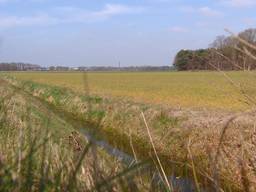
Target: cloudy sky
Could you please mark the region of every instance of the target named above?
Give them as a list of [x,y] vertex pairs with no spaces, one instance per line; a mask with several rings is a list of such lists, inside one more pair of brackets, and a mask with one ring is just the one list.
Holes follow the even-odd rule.
[[112,66],[116,66],[119,60],[123,66],[140,65],[170,65],[177,51],[182,48],[191,49],[207,47],[216,36],[225,34],[224,27],[236,32],[247,28],[256,26],[256,0],[0,0],[0,61],[15,61],[28,62],[47,66],[54,65],[77,66],[101,66],[105,65]]

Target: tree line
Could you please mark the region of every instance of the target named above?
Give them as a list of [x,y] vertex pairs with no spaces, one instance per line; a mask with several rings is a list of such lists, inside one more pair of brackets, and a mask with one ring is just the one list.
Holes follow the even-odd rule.
[[256,49],[253,47],[256,46],[256,29],[247,29],[241,32],[236,36],[232,34],[229,36],[218,36],[210,45],[207,49],[191,50],[180,50],[177,54],[173,63],[174,67],[178,70],[240,70],[252,70],[256,68],[256,58],[252,56],[256,54]]
[[0,71],[22,71],[35,70],[39,70],[42,68],[38,65],[25,63],[0,63]]
[[39,65],[23,63],[21,62],[13,62],[11,63],[0,63],[0,71],[166,71],[173,70],[173,66],[132,66],[122,67],[104,66],[85,66],[75,67],[61,66],[57,66],[43,67]]

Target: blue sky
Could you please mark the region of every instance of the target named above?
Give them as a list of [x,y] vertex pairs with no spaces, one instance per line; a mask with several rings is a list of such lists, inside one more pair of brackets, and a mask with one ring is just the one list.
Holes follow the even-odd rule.
[[180,49],[194,49],[207,47],[214,39],[218,35],[225,34],[224,27],[236,32],[247,28],[256,26],[256,0],[128,0],[24,0],[0,0],[0,61],[15,61],[28,62],[48,66],[53,65],[76,66],[116,66],[120,60],[122,66],[141,65],[170,65],[176,53]]

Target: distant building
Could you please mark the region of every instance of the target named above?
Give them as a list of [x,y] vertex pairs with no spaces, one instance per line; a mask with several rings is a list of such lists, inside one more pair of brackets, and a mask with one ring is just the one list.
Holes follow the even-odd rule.
[[69,68],[74,71],[78,71],[80,69],[77,67],[71,67],[73,68]]
[[80,66],[79,68],[78,66],[78,70],[81,71],[87,71],[88,70],[87,67]]

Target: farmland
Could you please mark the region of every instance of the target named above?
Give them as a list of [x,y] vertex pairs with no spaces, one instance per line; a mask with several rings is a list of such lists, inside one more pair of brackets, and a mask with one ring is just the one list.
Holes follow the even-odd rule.
[[[147,72],[129,73],[124,72],[114,73],[99,72],[97,73],[88,73],[88,82],[91,93],[107,97],[117,97],[125,98],[144,103],[163,104],[173,107],[181,107],[214,109],[235,110],[242,110],[248,108],[244,100],[244,96],[241,92],[248,94],[251,98],[256,93],[256,89],[254,87],[256,80],[254,72],[230,72],[226,73],[226,76],[218,72],[159,72],[151,73]],[[55,73],[21,72],[19,73],[12,73],[12,75],[21,80],[27,80],[70,88],[76,91],[80,92],[84,90],[84,77],[83,73],[76,73],[72,72],[62,73]]]
[[[45,108],[51,111],[53,120],[60,117],[60,121],[71,122],[71,126],[63,130],[61,123],[56,122],[52,129],[60,140],[69,135],[74,130],[82,134],[81,127],[93,133],[97,132],[97,137],[138,160],[146,161],[149,157],[154,162],[153,148],[157,151],[157,157],[161,160],[163,168],[168,175],[173,174],[179,178],[189,178],[196,183],[197,191],[202,187],[214,186],[216,170],[219,175],[220,188],[226,191],[243,191],[243,169],[241,172],[241,162],[246,164],[252,161],[255,153],[254,142],[254,118],[253,113],[243,111],[253,107],[256,93],[254,87],[255,81],[254,72],[228,72],[224,74],[216,72],[161,72],[151,73],[145,72],[123,73],[107,73],[100,72],[96,73],[60,72],[17,72],[0,74],[5,86],[17,90],[19,94],[24,95],[31,100],[36,110]],[[249,182],[254,182],[255,178],[252,169],[247,169]],[[8,106],[9,110],[19,114],[18,110],[11,110],[13,106]],[[3,93],[6,88],[2,87]],[[29,105],[23,103],[24,107]],[[49,115],[47,111],[43,114]],[[152,137],[151,141],[148,136]]]

